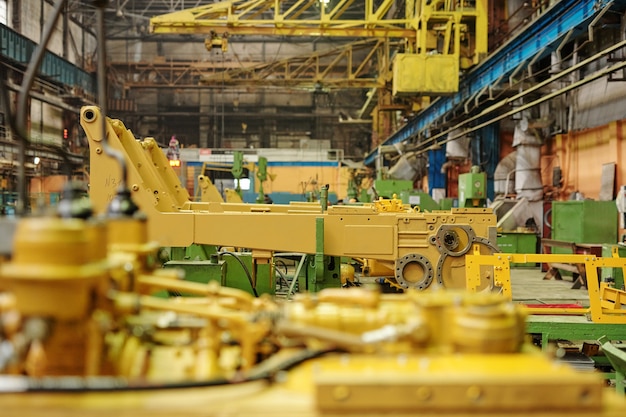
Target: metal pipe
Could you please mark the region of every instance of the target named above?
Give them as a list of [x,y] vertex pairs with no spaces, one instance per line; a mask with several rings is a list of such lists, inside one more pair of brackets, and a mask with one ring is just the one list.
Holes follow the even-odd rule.
[[20,140],[18,146],[18,172],[17,179],[18,197],[16,205],[16,214],[23,215],[26,211],[28,206],[27,199],[27,190],[25,166],[25,157],[26,145],[30,142],[25,127],[27,123],[29,92],[33,84],[40,65],[46,51],[46,46],[51,36],[63,8],[65,0],[58,0],[55,4],[51,15],[44,26],[41,36],[40,42],[36,47],[28,67],[24,76],[18,100],[15,122],[12,128]]
[[106,60],[106,50],[105,13],[106,1],[98,1],[97,18],[97,49],[98,61],[97,65],[98,103],[101,110],[102,145],[105,154],[116,159],[122,171],[121,181],[118,190],[127,190],[128,171],[126,166],[126,162],[122,153],[110,147],[108,142],[106,117],[108,112],[107,103],[107,83]]
[[597,15],[590,23],[588,26],[588,40],[593,42],[594,38],[593,31],[595,27],[595,26],[598,22],[613,5],[614,1],[615,0],[610,0],[606,5]]
[[[539,104],[554,98],[560,95],[575,89],[583,85],[621,69],[626,67],[626,62],[622,62],[598,72],[581,80],[526,104],[498,116],[490,120],[467,129],[461,134],[451,137],[449,137],[445,140],[435,143],[428,148],[414,151],[417,155],[426,152],[432,148],[438,147],[442,144],[455,140],[466,134],[483,128],[491,124],[533,107]],[[446,133],[467,124],[463,122],[442,134],[435,135],[439,137]],[[423,145],[434,140],[431,138],[421,145]]]
[[509,188],[510,178],[511,174],[516,172],[517,170],[518,169],[514,169],[510,171],[507,174],[505,181],[505,193],[504,195],[505,199],[508,195],[508,192]]

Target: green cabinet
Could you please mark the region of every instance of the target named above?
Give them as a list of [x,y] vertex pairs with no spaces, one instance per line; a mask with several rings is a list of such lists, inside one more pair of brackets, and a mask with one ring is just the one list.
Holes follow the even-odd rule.
[[[498,234],[497,239],[497,245],[503,253],[533,254],[537,253],[537,241],[538,237],[535,233],[519,232],[508,232],[506,233]],[[521,266],[528,267],[533,267],[537,265],[534,263],[511,263],[512,268]]]
[[618,217],[616,205],[614,201],[602,201],[584,200],[582,201],[556,201],[552,203],[552,239],[577,243],[616,243],[618,230]]

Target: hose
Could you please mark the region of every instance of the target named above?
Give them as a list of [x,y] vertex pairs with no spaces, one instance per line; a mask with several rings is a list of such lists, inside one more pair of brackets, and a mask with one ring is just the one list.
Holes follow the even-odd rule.
[[243,262],[238,255],[232,252],[228,251],[222,251],[218,254],[225,255],[229,255],[235,258],[239,263],[243,269],[247,277],[251,287],[253,293],[255,297],[259,297],[259,296],[256,289],[250,272],[247,267]]
[[35,378],[20,376],[3,376],[0,386],[0,393],[8,393],[41,392],[45,393],[56,392],[84,393],[89,392],[117,392],[173,389],[196,388],[232,385],[265,380],[271,382],[277,373],[287,371],[309,360],[338,351],[334,349],[328,350],[304,350],[274,366],[266,369],[260,365],[257,370],[253,370],[243,378],[218,378],[202,381],[190,381],[159,384],[155,383],[135,382],[119,377],[76,377],[70,376]]

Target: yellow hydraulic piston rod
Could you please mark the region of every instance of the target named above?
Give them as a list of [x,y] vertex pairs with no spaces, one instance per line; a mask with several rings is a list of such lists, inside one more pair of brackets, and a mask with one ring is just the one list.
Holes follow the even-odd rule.
[[[148,237],[163,246],[187,247],[193,243],[248,248],[259,253],[294,252],[374,259],[386,265],[401,287],[407,288],[426,289],[432,286],[465,287],[464,256],[473,244],[479,245],[484,254],[495,253],[496,218],[491,209],[459,209],[429,213],[411,211],[391,212],[380,211],[373,205],[360,207],[348,206],[332,206],[326,210],[310,205],[262,205],[188,202],[180,208],[167,190],[177,189],[174,184],[168,184],[165,192],[158,188],[162,178],[155,178],[153,171],[144,169],[133,158],[144,155],[133,148],[141,146],[119,120],[106,120],[109,145],[125,154],[128,164],[128,183],[134,201],[149,219]],[[91,163],[90,192],[95,211],[102,213],[115,194],[121,173],[114,160],[105,156],[100,149],[100,119],[102,115],[97,107],[87,106],[81,110],[81,123],[89,139]],[[492,274],[483,269],[480,274],[480,289],[493,286]]]

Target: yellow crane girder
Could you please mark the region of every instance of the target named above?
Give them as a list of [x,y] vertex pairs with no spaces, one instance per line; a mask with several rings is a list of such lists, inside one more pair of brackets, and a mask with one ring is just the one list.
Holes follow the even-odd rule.
[[230,85],[277,86],[303,87],[314,88],[318,86],[341,89],[350,88],[365,88],[384,87],[391,77],[390,64],[390,41],[385,39],[354,42],[328,51],[316,52],[268,63],[260,64],[250,67],[235,68],[217,72],[205,73],[200,80],[201,84],[216,85],[226,84]]
[[372,0],[365,0],[359,16],[355,17],[346,13],[356,0],[340,0],[327,2],[316,0],[230,0],[154,17],[149,21],[152,33],[202,33],[211,34],[219,31],[223,33],[245,35],[321,36],[384,38],[414,38],[416,34],[417,22],[411,15],[396,19],[385,18],[396,0],[384,0],[378,5]]

